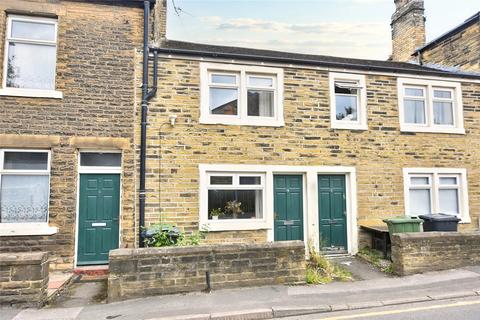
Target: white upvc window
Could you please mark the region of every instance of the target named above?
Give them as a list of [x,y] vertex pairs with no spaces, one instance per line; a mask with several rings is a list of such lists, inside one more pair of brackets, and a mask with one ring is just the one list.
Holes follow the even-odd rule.
[[265,184],[266,174],[263,172],[225,172],[207,171],[203,173],[201,188],[201,193],[205,198],[206,201],[201,209],[201,221],[208,226],[208,230],[236,230],[255,229],[266,224],[265,214],[266,210],[266,195]]
[[357,74],[335,73],[331,73],[329,74],[331,127],[337,129],[368,130],[367,117],[367,101],[365,76]]
[[406,168],[404,171],[405,195],[405,203],[406,215],[413,216],[418,216],[424,214],[444,213],[458,216],[464,224],[470,222],[468,199],[468,190],[466,173],[466,169],[432,168]]
[[462,94],[460,83],[456,82],[435,81],[415,79],[398,78],[398,85],[399,109],[401,131],[412,132],[454,133],[459,134],[464,134]]
[[50,18],[34,17],[30,16],[8,15],[6,33],[4,52],[3,78],[2,89],[0,89],[0,95],[39,97],[58,98],[62,98],[62,93],[55,90],[56,66],[57,36],[57,20]]
[[38,150],[0,149],[0,235],[21,235],[52,234],[56,232],[56,228],[48,227],[49,198],[50,186],[50,151],[46,150]]
[[266,126],[284,126],[283,105],[283,69],[273,68],[224,64],[200,63],[201,81],[201,106],[200,123],[211,124]]

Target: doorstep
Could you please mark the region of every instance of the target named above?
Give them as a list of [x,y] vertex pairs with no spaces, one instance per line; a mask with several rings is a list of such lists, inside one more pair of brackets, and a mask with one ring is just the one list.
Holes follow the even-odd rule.
[[82,266],[78,267],[73,270],[74,274],[80,277],[78,281],[102,281],[108,279],[109,267],[108,265],[94,265],[92,266]]

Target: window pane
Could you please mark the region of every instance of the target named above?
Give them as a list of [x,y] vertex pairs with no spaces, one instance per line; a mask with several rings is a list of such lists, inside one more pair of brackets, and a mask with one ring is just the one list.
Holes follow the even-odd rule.
[[7,175],[3,175],[2,178],[0,192],[0,222],[5,223],[40,222],[46,222],[48,213],[48,202],[49,180],[48,176]]
[[457,178],[455,177],[441,177],[439,180],[441,185],[457,185]]
[[358,83],[340,83],[336,82],[335,85],[335,93],[340,94],[358,95],[358,93],[359,89],[355,87],[358,86]]
[[271,91],[252,90],[248,90],[248,116],[274,117],[274,93]]
[[212,83],[227,84],[236,84],[236,76],[234,75],[213,74],[212,74]]
[[210,105],[209,107],[211,114],[234,115],[237,115],[238,97],[238,93],[237,89],[221,88],[210,88]]
[[451,102],[435,102],[433,103],[434,113],[434,123],[436,124],[440,124],[453,125],[453,106]]
[[36,89],[53,90],[55,86],[56,50],[56,46],[49,46],[32,44],[16,43],[10,42],[8,50],[8,60],[6,82],[7,87],[14,88],[23,88]]
[[451,91],[439,90],[434,90],[434,97],[436,98],[440,98],[451,99],[452,97]]
[[429,178],[427,177],[412,177],[411,180],[411,184],[414,185],[429,185]]
[[222,213],[217,219],[243,219],[262,218],[263,214],[263,190],[209,190],[208,195],[208,207],[209,219],[211,219],[214,210]]
[[48,152],[4,152],[4,169],[25,170],[48,170]]
[[410,200],[409,198],[410,205],[410,214],[415,216],[423,214],[430,214],[431,212],[430,189],[410,189]]
[[51,41],[55,41],[55,25],[43,23],[22,21],[12,20],[11,38],[17,38],[33,40]]
[[458,192],[458,189],[440,189],[439,192],[439,202],[440,208],[439,206],[440,213],[444,213],[457,214],[459,213]]
[[425,106],[424,101],[415,100],[411,100],[405,99],[404,103],[405,105],[405,123],[421,124],[425,124]]
[[81,153],[81,157],[80,162],[81,166],[90,166],[111,167],[121,167],[121,153]]
[[249,86],[260,87],[273,87],[273,79],[271,78],[255,77],[251,76],[253,77],[249,77]]
[[241,176],[240,179],[240,185],[261,185],[261,177],[255,176],[247,177],[249,176]]
[[358,121],[357,107],[358,108],[357,104],[358,98],[357,96],[336,95],[335,99],[336,101],[336,119],[346,121]]
[[210,179],[210,184],[213,185],[232,185],[233,177],[231,176],[211,176]]
[[419,88],[405,88],[405,95],[410,96],[414,96],[423,97],[424,95],[424,90]]

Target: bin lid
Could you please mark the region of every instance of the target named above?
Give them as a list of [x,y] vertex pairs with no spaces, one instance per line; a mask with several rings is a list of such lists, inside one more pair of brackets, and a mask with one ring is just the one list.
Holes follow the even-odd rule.
[[413,217],[396,217],[392,218],[384,219],[383,222],[387,223],[398,224],[416,222],[424,222],[421,219]]
[[461,219],[456,216],[456,215],[441,213],[437,213],[439,214],[431,214],[423,215],[419,215],[419,218],[429,221],[434,221],[453,222],[457,222],[461,220]]

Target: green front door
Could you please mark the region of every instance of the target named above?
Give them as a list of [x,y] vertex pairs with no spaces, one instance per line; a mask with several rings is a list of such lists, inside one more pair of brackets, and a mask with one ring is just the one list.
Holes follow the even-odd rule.
[[108,256],[111,249],[118,248],[119,236],[119,206],[120,184],[120,174],[80,174],[79,212],[78,243],[78,254],[77,265],[84,265],[104,264],[108,263]]
[[347,242],[346,207],[345,175],[318,175],[318,196],[320,244],[323,252],[337,253],[348,252]]
[[302,175],[275,175],[274,180],[274,241],[297,240],[304,240],[303,229],[303,200]]

